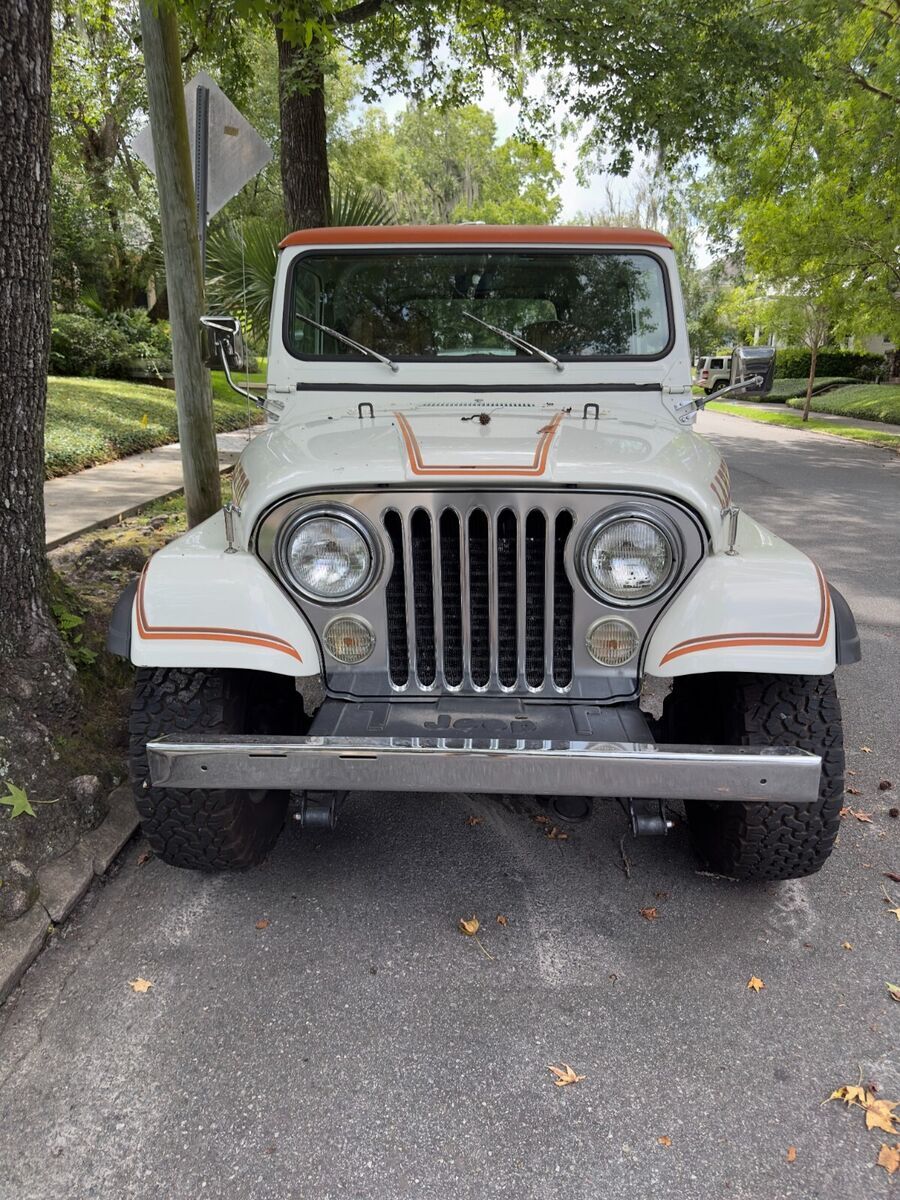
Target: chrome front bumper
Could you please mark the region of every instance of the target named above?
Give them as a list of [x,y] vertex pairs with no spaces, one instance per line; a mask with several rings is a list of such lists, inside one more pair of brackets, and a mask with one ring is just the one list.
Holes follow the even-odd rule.
[[817,799],[822,759],[808,752],[794,748],[682,746],[627,742],[345,736],[193,738],[170,735],[147,745],[152,785],[160,787],[449,793],[461,792],[591,796],[599,798],[748,801],[805,804]]

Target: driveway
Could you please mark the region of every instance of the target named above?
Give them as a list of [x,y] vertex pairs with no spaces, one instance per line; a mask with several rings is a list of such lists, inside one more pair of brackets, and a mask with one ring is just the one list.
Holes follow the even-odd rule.
[[[900,1004],[892,1002],[884,983],[900,981],[900,924],[883,899],[900,891],[882,872],[900,872],[900,822],[888,814],[900,800],[897,679],[900,672],[900,459],[885,452],[705,413],[700,426],[727,454],[737,502],[813,555],[856,609],[863,637],[865,664],[841,670],[852,806],[872,821],[846,816],[835,857],[817,877],[784,885],[746,886],[696,873],[683,826],[664,839],[631,840],[623,813],[611,805],[563,841],[547,839],[530,802],[453,796],[351,797],[335,834],[309,836],[289,828],[266,866],[237,876],[202,877],[140,860],[141,842],[130,846],[117,873],[96,889],[42,955],[0,1017],[0,1196],[5,1200],[152,1198],[503,1200],[660,1200],[860,1200],[897,1194],[898,1182],[875,1165],[880,1143],[898,1140],[865,1128],[863,1112],[821,1102],[840,1084],[873,1083],[882,1097],[900,1100]],[[555,1088],[546,1066],[564,1062],[586,1077],[576,1085]],[[459,933],[456,922],[475,913],[482,923],[480,943]],[[139,977],[153,982],[143,995],[127,986]],[[746,987],[752,975],[766,983],[758,995]]]

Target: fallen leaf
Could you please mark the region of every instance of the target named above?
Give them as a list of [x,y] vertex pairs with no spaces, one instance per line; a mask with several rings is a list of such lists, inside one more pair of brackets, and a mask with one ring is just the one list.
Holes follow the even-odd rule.
[[639,910],[642,917],[648,921],[652,921],[658,919],[658,911],[656,907],[646,907]]
[[893,872],[887,871],[889,872],[883,872],[884,877],[885,877],[896,883],[900,883],[900,874]]
[[886,983],[886,986],[892,999],[896,1001],[900,1002],[900,985],[890,983]]
[[269,921],[266,919],[259,919],[255,924],[255,928],[258,930],[262,930],[266,929],[269,925]]
[[496,918],[496,924],[503,926],[508,926],[508,919],[505,915],[499,914]]
[[566,1063],[562,1063],[560,1067],[550,1065],[548,1068],[556,1077],[553,1081],[557,1087],[561,1087],[583,1081],[587,1076],[576,1074],[570,1065]]
[[140,867],[146,864],[151,858],[153,854],[149,851],[145,851],[140,854],[136,861],[136,865]]
[[569,836],[568,832],[559,829],[557,826],[554,825],[545,831],[545,836],[551,840],[567,840]]
[[747,984],[747,988],[753,990],[757,993],[766,987],[762,980],[755,976],[752,976]]
[[839,813],[839,817],[842,818],[848,815],[852,815],[852,810],[849,806],[845,806],[840,809]]
[[797,1154],[796,1148],[792,1145],[787,1148],[786,1160],[788,1163],[792,1163],[796,1160]]
[[872,1098],[864,1107],[866,1114],[866,1128],[871,1130],[876,1128],[891,1134],[899,1132],[898,1127],[899,1117],[895,1115],[893,1111],[900,1102],[892,1102]]
[[669,893],[666,891],[656,891],[655,894],[655,898],[662,900],[665,900],[669,898]]
[[857,810],[851,810],[852,814],[858,821],[862,822],[871,823],[872,819],[871,814]]
[[128,984],[135,993],[145,993],[153,986],[152,982],[139,977]]
[[147,413],[144,413],[140,418],[139,423],[142,428],[147,428],[149,421],[149,417]]
[[535,823],[545,825],[550,824],[550,818],[545,814],[533,814],[531,820]]
[[893,908],[888,908],[887,912],[894,914],[898,921],[900,921],[900,907]]
[[880,1148],[877,1160],[877,1164],[885,1169],[889,1175],[893,1175],[900,1167],[900,1141],[892,1147],[886,1144],[882,1144]]
[[661,1145],[668,1148],[672,1145],[672,1139],[667,1135],[663,1135],[657,1138],[657,1142]]
[[853,787],[848,787],[846,790],[846,794],[857,796],[862,794],[861,790]]
[[844,950],[851,951],[853,950],[853,945],[846,941],[842,943],[842,947]]
[[829,1101],[838,1100],[845,1103],[849,1106],[856,1105],[863,1107],[871,1098],[863,1087],[851,1085],[844,1085],[832,1092],[828,1099]]
[[474,936],[478,931],[480,927],[480,923],[474,913],[470,921],[463,918],[459,918],[458,926],[461,932],[467,936]]
[[867,745],[860,746],[860,751],[864,753],[872,753],[871,747]]
[[23,815],[36,816],[25,791],[6,779],[4,782],[7,789],[7,795],[0,797],[0,803],[10,808],[9,819]]
[[469,826],[477,826],[483,823],[483,817],[479,816],[471,815],[466,819],[466,824]]
[[892,781],[886,780],[881,780],[878,785],[878,789],[881,791],[887,791],[892,789],[893,785]]

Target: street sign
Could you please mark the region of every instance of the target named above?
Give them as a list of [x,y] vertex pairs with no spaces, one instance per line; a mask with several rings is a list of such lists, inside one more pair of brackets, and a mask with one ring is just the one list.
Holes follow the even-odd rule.
[[[208,74],[200,71],[185,87],[188,128],[198,206],[198,224],[204,263],[207,222],[257,174],[272,159],[272,150]],[[155,175],[155,166],[151,130],[147,123],[132,140],[131,150]]]

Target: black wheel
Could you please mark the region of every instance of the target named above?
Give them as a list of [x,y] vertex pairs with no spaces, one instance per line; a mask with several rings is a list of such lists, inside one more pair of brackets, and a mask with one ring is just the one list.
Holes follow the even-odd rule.
[[818,800],[808,805],[688,801],[685,806],[694,844],[706,868],[716,873],[744,880],[783,880],[803,877],[818,871],[831,853],[839,827],[843,795],[844,758],[841,713],[833,676],[722,675],[689,676],[677,679],[666,706],[667,735],[682,743],[716,743],[724,745],[769,745],[794,746],[819,754],[823,762]]
[[144,832],[155,854],[171,865],[208,871],[242,868],[261,862],[275,843],[284,821],[289,793],[157,788],[150,785],[146,743],[165,733],[229,734],[262,732],[264,707],[256,701],[257,679],[251,672],[233,671],[143,668],[137,670],[130,722],[130,776]]

